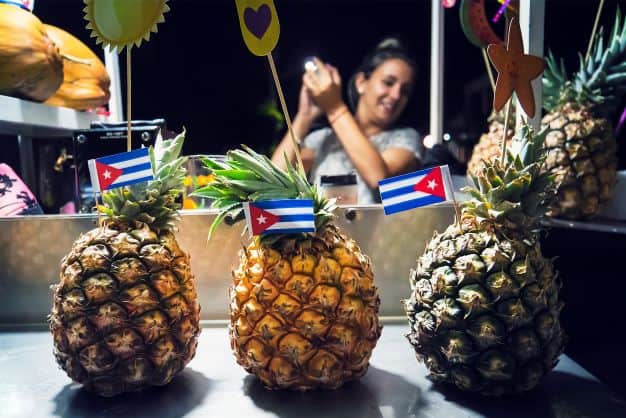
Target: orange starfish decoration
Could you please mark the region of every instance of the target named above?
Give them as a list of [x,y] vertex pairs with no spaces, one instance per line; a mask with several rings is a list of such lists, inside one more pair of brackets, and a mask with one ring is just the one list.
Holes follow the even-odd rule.
[[500,111],[515,92],[523,109],[530,118],[535,116],[535,104],[531,81],[539,76],[545,68],[545,62],[542,58],[531,55],[524,54],[521,30],[517,19],[512,18],[509,27],[509,32],[506,50],[503,46],[496,44],[489,45],[487,51],[490,59],[498,73],[493,105],[495,111]]

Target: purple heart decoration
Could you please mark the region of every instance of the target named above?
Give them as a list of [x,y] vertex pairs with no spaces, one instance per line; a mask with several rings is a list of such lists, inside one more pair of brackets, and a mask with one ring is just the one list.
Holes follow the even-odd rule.
[[249,7],[244,10],[244,21],[247,28],[251,33],[259,39],[262,39],[270,24],[272,17],[270,7],[266,4],[262,4],[256,11]]

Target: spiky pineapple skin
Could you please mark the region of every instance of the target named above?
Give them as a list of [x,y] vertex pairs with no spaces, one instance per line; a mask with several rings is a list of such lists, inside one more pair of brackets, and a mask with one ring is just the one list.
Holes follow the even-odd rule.
[[232,348],[237,362],[249,372],[259,377],[265,386],[271,389],[290,389],[302,391],[320,388],[334,389],[365,374],[369,364],[369,359],[381,333],[378,316],[380,300],[377,289],[374,285],[370,261],[360,250],[356,243],[342,234],[335,226],[329,224],[314,236],[305,240],[285,238],[273,245],[264,245],[259,241],[252,242],[242,253],[239,267],[233,271],[233,284],[230,291],[231,296],[229,333]]
[[[482,169],[484,165],[483,161],[492,161],[501,155],[501,142],[503,138],[504,126],[503,121],[495,119],[490,122],[488,132],[482,134],[477,143],[473,149],[472,154],[467,166],[467,175],[475,175]],[[507,130],[509,131],[507,137],[507,148],[510,147],[512,140],[513,130],[510,125]]]
[[174,235],[167,231],[156,232],[140,222],[130,224],[106,220],[101,226],[81,235],[74,243],[70,253],[61,260],[60,284],[53,286],[54,301],[49,321],[53,336],[54,354],[58,365],[75,381],[80,383],[89,391],[108,397],[125,392],[140,390],[150,386],[167,384],[194,357],[200,331],[199,312],[195,280],[190,268],[190,257],[180,249]]
[[433,381],[452,384],[463,390],[479,392],[485,395],[498,395],[524,392],[536,386],[544,374],[555,366],[564,346],[566,337],[560,325],[559,314],[563,305],[559,298],[560,281],[551,261],[542,255],[539,243],[505,236],[487,228],[470,218],[464,220],[463,229],[453,224],[442,234],[435,234],[411,274],[412,292],[405,304],[410,326],[407,338],[414,347],[418,360],[424,362]]
[[550,127],[545,143],[547,150],[546,168],[556,176],[558,198],[556,204],[551,208],[550,215],[574,220],[590,218],[597,214],[603,204],[611,199],[617,179],[617,144],[611,124],[607,119],[594,116],[588,108],[569,103],[544,116],[542,124]]

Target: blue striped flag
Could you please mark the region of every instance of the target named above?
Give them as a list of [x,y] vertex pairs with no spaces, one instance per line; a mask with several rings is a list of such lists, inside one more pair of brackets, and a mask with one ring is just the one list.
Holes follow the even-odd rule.
[[140,148],[132,151],[94,159],[88,161],[89,170],[92,183],[94,190],[98,192],[142,182],[153,180],[154,176],[149,155],[149,148]]
[[11,5],[17,6],[27,11],[32,12],[32,11],[34,7],[34,0],[0,0],[0,3],[3,3]]
[[252,235],[301,233],[306,232],[315,232],[315,225],[313,199],[281,199],[279,200],[269,200],[253,202],[244,202],[243,205],[248,228]]
[[386,216],[395,213],[452,199],[453,190],[448,166],[444,165],[385,179],[379,182],[379,191]]

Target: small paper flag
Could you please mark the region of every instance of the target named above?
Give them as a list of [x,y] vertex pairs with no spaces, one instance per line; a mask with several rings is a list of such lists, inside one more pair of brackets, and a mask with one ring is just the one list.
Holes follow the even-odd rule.
[[17,6],[27,11],[28,11],[32,12],[34,7],[34,0],[2,0],[0,3],[3,3]]
[[385,179],[379,182],[379,190],[385,215],[389,215],[408,210],[432,204],[439,203],[452,199],[452,195],[453,191],[447,186],[451,184],[451,179],[448,166],[444,165],[418,171]]
[[141,148],[129,152],[121,153],[95,159],[88,160],[88,165],[92,184],[94,191],[99,192],[115,188],[152,180],[154,179],[153,171],[148,148]]
[[275,6],[273,0],[235,0],[239,19],[240,27],[245,44],[254,55],[263,56],[270,54],[275,47],[278,41],[280,30],[279,22]]
[[309,199],[278,199],[253,202],[244,202],[243,205],[248,228],[252,235],[279,234],[286,234],[310,232],[315,232],[315,222],[313,200]]

